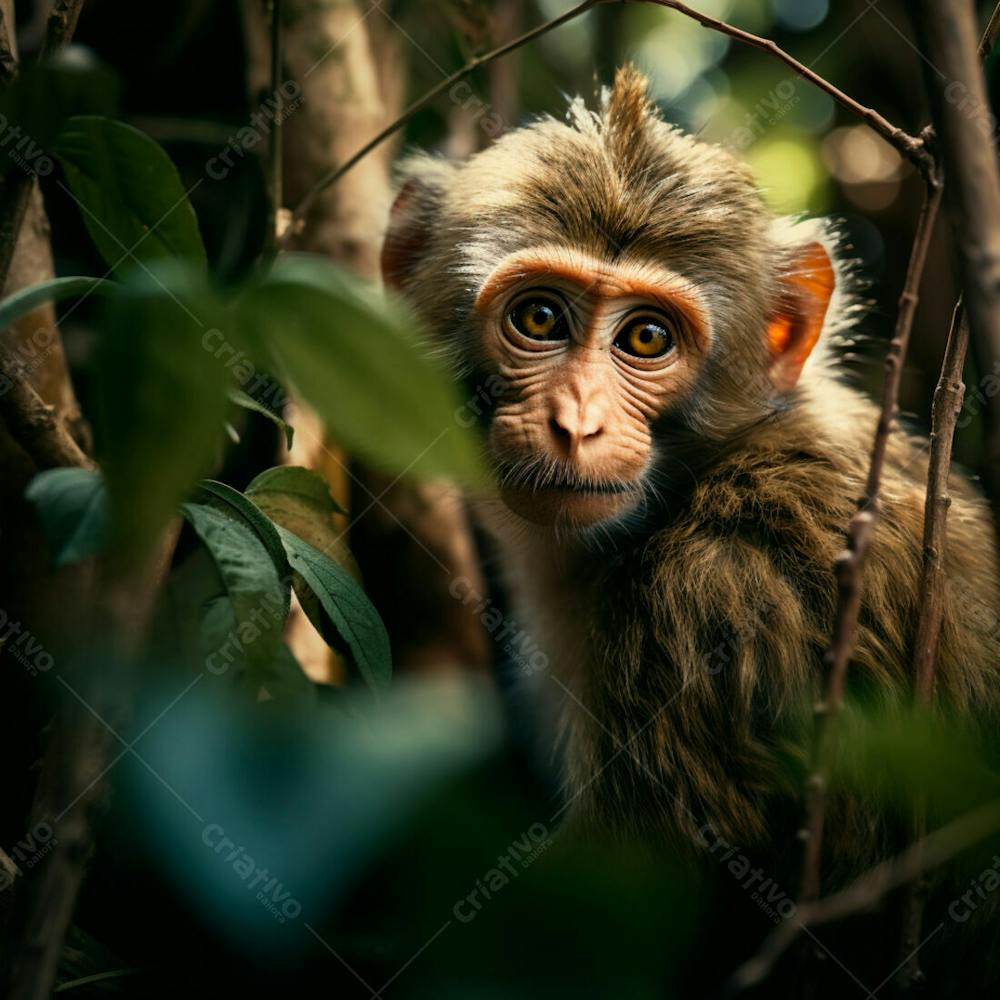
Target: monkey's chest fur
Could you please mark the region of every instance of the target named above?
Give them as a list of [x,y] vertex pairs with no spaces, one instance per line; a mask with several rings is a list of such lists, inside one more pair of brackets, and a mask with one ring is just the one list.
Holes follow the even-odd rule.
[[[561,705],[558,735],[564,750],[569,815],[599,829],[670,836],[701,845],[718,839],[773,854],[786,851],[795,830],[823,652],[829,643],[837,595],[831,568],[862,487],[863,466],[814,449],[780,454],[760,449],[730,456],[705,475],[693,492],[650,529],[595,546],[498,528],[519,621],[549,659],[549,671],[534,681]],[[877,707],[908,698],[921,560],[922,490],[911,475],[896,474],[919,454],[903,439],[890,455],[881,521],[869,558],[859,633],[850,675],[852,692]],[[980,610],[997,607],[996,573],[985,507],[959,482],[950,528],[949,586],[938,666],[938,692],[956,708],[995,707],[999,650],[989,614],[977,614],[968,595],[979,594]],[[845,870],[856,870],[888,850],[886,829],[877,804],[840,794],[831,803],[827,847]]]

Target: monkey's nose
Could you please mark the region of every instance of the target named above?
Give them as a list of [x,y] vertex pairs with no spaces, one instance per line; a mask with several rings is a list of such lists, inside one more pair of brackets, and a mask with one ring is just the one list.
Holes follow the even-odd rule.
[[567,408],[556,411],[549,420],[549,427],[552,440],[561,457],[575,458],[582,449],[592,443],[604,434],[603,418],[595,407],[575,411]]

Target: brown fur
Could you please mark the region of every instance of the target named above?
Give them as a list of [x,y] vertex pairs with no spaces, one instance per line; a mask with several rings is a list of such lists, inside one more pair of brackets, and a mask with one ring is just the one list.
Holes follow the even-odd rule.
[[[385,270],[431,326],[461,374],[480,385],[494,372],[480,342],[473,302],[498,261],[515,252],[556,244],[611,261],[665,264],[704,292],[714,337],[695,389],[650,426],[657,449],[644,516],[590,532],[565,534],[530,524],[488,498],[479,505],[501,542],[509,585],[526,629],[551,658],[553,674],[566,693],[564,720],[570,813],[606,828],[673,830],[697,841],[704,824],[737,845],[771,845],[801,798],[801,776],[787,762],[804,760],[822,656],[831,635],[836,594],[831,567],[863,486],[876,419],[875,406],[832,375],[829,345],[854,317],[844,267],[837,263],[837,288],[821,342],[795,389],[779,393],[768,383],[766,331],[801,245],[818,238],[833,246],[822,225],[773,218],[764,206],[747,168],[719,148],[700,143],[665,124],[650,104],[642,76],[626,68],[596,114],[574,102],[566,125],[547,118],[508,135],[461,165],[418,156],[403,167],[407,183],[385,247]],[[920,571],[927,442],[894,432],[884,473],[882,513],[869,560],[850,687],[873,704],[889,706],[908,699]],[[1000,598],[991,523],[985,503],[959,475],[953,475],[947,565],[949,585],[938,665],[938,695],[957,710],[995,713],[1000,697],[996,611]],[[837,800],[831,812],[829,848],[848,870],[857,870],[887,848],[888,833],[881,815],[863,803]]]

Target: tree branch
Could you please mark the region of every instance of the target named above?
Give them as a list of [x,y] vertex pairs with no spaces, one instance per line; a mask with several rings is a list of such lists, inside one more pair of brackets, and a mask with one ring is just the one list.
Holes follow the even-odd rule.
[[931,834],[896,857],[880,863],[841,891],[821,900],[799,905],[794,915],[776,928],[753,957],[737,969],[722,991],[722,996],[731,997],[757,986],[767,978],[776,963],[806,928],[831,923],[873,908],[890,892],[950,860],[1000,830],[1000,800],[994,800],[962,816]]
[[39,470],[63,466],[92,467],[92,462],[70,435],[63,422],[56,414],[53,407],[46,404],[32,386],[22,368],[0,341],[0,414],[10,434],[31,458]]
[[[10,434],[32,459],[39,470],[63,466],[92,467],[92,462],[70,435],[52,407],[46,404],[32,386],[22,366],[0,338],[0,413]],[[34,174],[19,174],[15,177],[9,175],[0,199],[0,290],[5,286],[21,227],[30,200]],[[59,0],[50,14],[44,52],[55,52],[69,41],[78,19],[83,0]],[[0,85],[9,83],[17,76],[17,64],[4,10],[0,7]]]

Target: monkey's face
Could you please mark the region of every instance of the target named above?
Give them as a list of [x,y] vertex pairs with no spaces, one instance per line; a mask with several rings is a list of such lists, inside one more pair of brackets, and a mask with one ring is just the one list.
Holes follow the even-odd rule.
[[511,255],[497,266],[480,290],[475,303],[485,364],[500,375],[502,388],[492,416],[488,440],[502,499],[514,512],[531,521],[585,527],[624,514],[641,503],[645,479],[654,461],[651,427],[659,415],[690,394],[709,344],[704,306],[693,284],[666,268],[601,260],[554,245]]
[[499,494],[510,509],[530,521],[583,530],[657,505],[649,502],[690,482],[693,451],[702,459],[786,405],[822,329],[835,284],[834,268],[817,227],[777,218],[766,208],[749,169],[723,150],[680,133],[663,121],[635,70],[622,71],[596,113],[574,101],[566,123],[546,119],[513,131],[460,165],[427,156],[410,161],[389,221],[381,260],[385,282],[408,299],[459,375],[477,386],[476,414],[485,421]]

